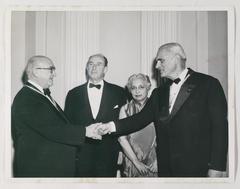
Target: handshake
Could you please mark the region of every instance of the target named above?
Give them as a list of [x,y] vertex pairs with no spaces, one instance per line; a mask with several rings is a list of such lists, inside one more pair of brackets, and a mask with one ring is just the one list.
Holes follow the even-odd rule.
[[109,134],[110,134],[115,131],[115,126],[113,122],[110,122],[106,123],[98,123],[92,124],[86,127],[86,137],[87,137],[98,140],[102,140],[102,135]]

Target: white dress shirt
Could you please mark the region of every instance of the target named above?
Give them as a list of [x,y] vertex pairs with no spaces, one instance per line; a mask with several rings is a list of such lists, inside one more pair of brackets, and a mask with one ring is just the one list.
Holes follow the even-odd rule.
[[173,106],[176,100],[178,94],[181,88],[181,87],[188,77],[188,75],[186,78],[187,72],[188,74],[188,70],[187,68],[182,71],[182,72],[179,76],[180,82],[176,84],[177,83],[173,83],[170,87],[169,102],[169,113],[171,113]]
[[101,101],[103,90],[104,84],[103,79],[102,81],[96,84],[97,85],[101,85],[101,87],[102,88],[98,89],[95,87],[90,88],[89,86],[90,82],[88,82],[87,89],[88,94],[88,98],[89,100],[92,113],[94,119],[96,119],[97,115],[99,111]]

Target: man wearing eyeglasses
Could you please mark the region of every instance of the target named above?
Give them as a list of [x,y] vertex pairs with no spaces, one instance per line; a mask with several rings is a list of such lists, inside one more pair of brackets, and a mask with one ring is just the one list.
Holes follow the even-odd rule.
[[[116,85],[104,81],[104,77],[107,72],[108,66],[108,60],[103,54],[96,54],[89,57],[86,67],[86,71],[88,79],[86,83],[69,91],[66,99],[65,108],[65,112],[71,121],[75,124],[82,125],[86,125],[98,122],[106,122],[118,118],[120,107],[126,103],[126,97],[124,89]],[[86,140],[84,145],[78,148],[78,151],[76,159],[77,164],[76,177],[116,177],[117,169],[117,160],[120,147],[117,140],[117,137],[113,136],[104,136],[102,140],[98,141],[90,139]]]
[[96,131],[97,124],[93,124],[85,127],[78,127],[70,123],[59,106],[51,96],[49,88],[53,85],[53,79],[56,75],[55,71],[55,67],[53,63],[48,57],[42,56],[34,56],[29,59],[25,70],[28,80],[22,89],[18,93],[14,99],[12,106],[12,134],[14,145],[14,160],[13,171],[14,177],[73,177],[75,172],[75,159],[76,147],[81,145],[85,142],[85,137],[90,137],[96,139],[101,139],[101,136],[98,135]]
[[103,134],[110,133],[114,133],[118,135],[124,135],[143,128],[153,121],[155,125],[157,140],[157,153],[158,175],[160,177],[221,177],[225,176],[228,146],[228,132],[227,109],[227,104],[224,93],[219,81],[211,76],[196,72],[186,67],[186,55],[181,45],[177,43],[168,43],[161,46],[158,51],[156,59],[156,68],[161,72],[161,76],[170,79],[169,81],[153,91],[151,96],[144,108],[140,113],[125,119],[108,123],[99,127],[99,131]]

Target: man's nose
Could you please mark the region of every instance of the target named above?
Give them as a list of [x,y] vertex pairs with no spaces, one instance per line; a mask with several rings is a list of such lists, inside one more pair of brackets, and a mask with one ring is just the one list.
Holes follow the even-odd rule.
[[56,77],[56,71],[54,69],[52,73],[53,77]]
[[161,64],[160,65],[160,61],[157,61],[157,62],[155,66],[156,69],[159,69]]
[[136,88],[136,94],[139,94],[140,90],[139,88]]
[[94,71],[97,67],[97,65],[93,64],[92,68]]

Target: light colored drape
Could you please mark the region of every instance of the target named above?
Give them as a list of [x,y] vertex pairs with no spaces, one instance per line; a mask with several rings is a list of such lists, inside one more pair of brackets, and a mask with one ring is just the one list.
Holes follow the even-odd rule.
[[[36,12],[14,12],[12,25],[12,73],[14,73],[12,79],[12,98],[21,87],[20,78],[27,59],[34,54],[41,54],[49,56],[54,62],[57,68],[57,73],[52,90],[52,94],[62,107],[64,107],[64,101],[68,90],[85,82],[85,67],[88,56],[100,52],[105,53],[110,62],[108,72],[106,78],[109,81],[124,87],[130,74],[141,72],[149,75],[152,80],[153,88],[157,85],[152,76],[152,64],[157,52],[158,47],[167,42],[176,41],[183,45],[187,55],[187,65],[195,70],[208,74],[209,70],[208,58],[215,52],[219,53],[219,48],[213,49],[209,49],[209,43],[214,44],[214,40],[208,37],[209,33],[214,33],[215,28],[208,24],[210,16],[216,14],[203,11],[199,12],[187,11],[136,11],[122,12],[72,11],[54,11],[50,12],[42,11]],[[216,75],[221,81],[225,75],[226,70],[222,69]],[[219,64],[225,68],[227,61],[226,52],[225,55]],[[220,28],[226,26],[217,21]],[[224,87],[225,93],[227,90],[226,81]],[[220,51],[226,51],[226,47]],[[217,13],[219,14],[224,16],[224,13]],[[215,74],[213,69],[211,75]]]

